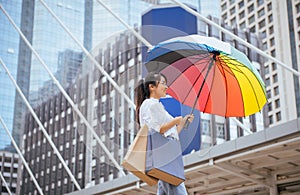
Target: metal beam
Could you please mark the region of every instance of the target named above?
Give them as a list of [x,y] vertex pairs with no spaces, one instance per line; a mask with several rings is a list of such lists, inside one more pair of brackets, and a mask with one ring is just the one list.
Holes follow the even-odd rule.
[[249,185],[249,181],[247,180],[241,180],[241,178],[237,178],[231,179],[227,181],[222,182],[222,185],[221,185],[218,183],[209,183],[208,181],[203,184],[205,185],[194,187],[193,187],[189,189],[188,190],[189,193],[198,192],[201,194],[202,192],[205,193],[213,192],[213,195],[216,191],[221,190],[228,188],[232,188],[234,186],[238,186]]
[[[223,188],[221,192],[214,192],[213,195],[230,195],[238,193],[241,193],[249,190],[258,189],[263,190],[261,189],[266,189],[267,192],[267,188],[265,186],[255,185],[254,186],[250,185],[251,186],[244,186],[232,189],[227,189],[229,190],[224,189]],[[260,193],[264,195],[267,193],[265,192]],[[252,192],[251,194],[253,194]]]
[[233,155],[216,160],[215,160],[214,164],[223,162],[237,158],[239,158],[246,155],[251,154],[264,150],[275,147],[282,145],[283,145],[298,141],[300,140],[300,137],[297,137],[283,141],[279,142],[281,141],[268,145],[264,146],[248,151],[243,152]]
[[246,175],[239,172],[236,171],[238,170],[232,169],[230,168],[232,167],[227,167],[225,168],[220,165],[216,165],[216,164],[213,166],[219,169],[228,173],[230,173],[237,176],[242,178],[253,182],[257,184],[263,185],[269,188],[270,188],[274,187],[270,184],[257,179],[255,179],[249,176],[246,176]]
[[254,174],[252,175],[257,175],[266,179],[270,179],[270,176],[262,174],[258,172],[254,171],[253,170],[238,166],[239,165],[235,165],[228,163],[224,162],[226,163],[221,163],[217,165],[226,169],[235,170],[239,172],[242,171],[249,174],[249,175]]

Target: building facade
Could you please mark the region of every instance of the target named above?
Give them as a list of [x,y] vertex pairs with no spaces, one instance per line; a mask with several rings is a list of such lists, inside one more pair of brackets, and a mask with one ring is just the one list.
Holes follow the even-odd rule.
[[[1,40],[0,49],[1,59],[5,64],[10,71],[14,78],[16,78],[17,72],[19,39],[19,35],[18,34],[13,27],[9,22],[9,21],[2,11],[0,13],[0,25],[1,31],[0,42]],[[0,84],[1,88],[0,93],[0,115],[5,123],[7,127],[12,133],[13,126],[14,100],[15,96],[16,92],[15,92],[13,84],[6,73],[4,69],[1,64],[0,69]],[[1,0],[0,2],[2,6],[10,15],[15,21],[16,25],[20,26],[21,18],[21,0],[17,0],[9,1]],[[11,142],[4,129],[0,124],[0,150],[13,150],[9,147]]]
[[[296,0],[279,1],[269,0],[252,0],[248,1],[244,0],[239,1],[235,0],[221,0],[221,14],[226,24],[236,26],[241,29],[247,28],[253,33],[255,33],[261,37],[262,50],[284,63],[289,67],[299,71],[299,42],[299,26],[300,2]],[[267,109],[268,115],[266,122],[271,126],[273,126],[296,118],[300,116],[299,97],[299,77],[294,75],[289,71],[269,60],[265,59],[264,67],[265,81],[267,89],[268,101]]]
[[[118,34],[122,31],[126,30],[126,27],[121,23],[98,2],[94,0],[93,9],[93,16],[92,43],[94,48],[103,41],[108,38],[113,34],[117,32]],[[142,12],[151,6],[156,2],[151,2],[139,0],[140,1],[132,0],[115,0],[113,1],[109,0],[102,0],[103,3],[125,22],[129,25],[133,27],[134,26],[141,26],[141,16]]]
[[[8,152],[6,151],[0,151],[0,171],[10,190],[12,194],[19,194],[17,191],[17,187],[18,169],[18,163],[19,157],[17,154]],[[9,194],[3,181],[1,179],[0,181],[0,194],[4,195]]]
[[[36,112],[64,158],[64,159],[83,189],[87,185],[94,185],[120,176],[118,170],[112,165],[107,157],[94,138],[91,139],[91,134],[73,110],[61,93],[57,94],[35,108]],[[124,148],[127,148],[136,132],[134,116],[134,109],[129,106],[114,90],[104,76],[99,73],[99,70],[94,69],[89,71],[89,73],[81,76],[73,85],[68,88],[68,93],[84,115],[94,128],[98,135],[108,148],[113,156],[120,163],[124,155]],[[73,185],[69,177],[39,129],[31,114],[27,114],[26,118],[24,140],[24,155],[26,159],[35,170],[37,180],[46,193],[62,194],[76,190]],[[125,34],[120,37],[118,41],[97,56],[100,63],[104,63],[105,70],[115,79],[131,98],[133,98],[133,88],[140,72],[141,61],[139,61],[138,56],[137,42],[134,37]],[[35,193],[34,185],[30,182],[28,174],[24,172],[21,187],[21,194]],[[119,54],[120,51],[123,54],[117,56],[112,54]]]
[[[70,49],[76,52],[82,52],[76,44],[39,1],[23,0],[21,4],[22,5],[21,26],[21,30],[33,47],[46,64],[53,75],[59,68],[59,53],[64,51]],[[51,80],[49,75],[36,56],[32,52],[25,42],[21,40],[19,48],[17,82],[25,96],[33,106],[43,101],[42,99],[38,99],[37,93],[39,89],[43,87],[45,83]],[[82,44],[84,43],[84,29],[90,26],[84,24],[85,18],[85,9],[89,10],[89,0],[84,1],[67,1],[61,2],[45,1],[46,3],[67,27]],[[14,112],[14,117],[13,127],[15,134],[22,135],[24,114],[27,109],[21,97],[17,94],[15,99]],[[15,139],[19,142],[19,138]]]

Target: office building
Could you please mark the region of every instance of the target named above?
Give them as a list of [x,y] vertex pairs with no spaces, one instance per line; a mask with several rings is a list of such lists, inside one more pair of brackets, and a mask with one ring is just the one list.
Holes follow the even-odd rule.
[[[1,30],[0,43],[0,57],[7,67],[14,78],[16,78],[17,72],[19,39],[19,35],[18,34],[13,27],[9,22],[9,21],[2,11],[0,13],[0,26]],[[13,122],[14,100],[16,92],[14,86],[1,64],[0,66],[0,84],[1,88],[0,93],[0,115],[11,133],[13,128]],[[9,1],[1,0],[0,2],[2,6],[10,15],[14,20],[17,25],[20,26],[21,18],[21,0],[17,0]],[[10,140],[5,131],[2,125],[0,125],[0,150],[12,150],[10,146]]]
[[[93,10],[93,18],[92,43],[94,48],[103,41],[111,36],[115,33],[119,33],[122,31],[126,30],[126,27],[120,22],[100,4],[96,1],[94,1]],[[107,0],[102,0],[103,3],[125,22],[132,27],[141,25],[141,15],[144,10],[151,6],[152,6],[151,2],[146,2],[141,0],[135,1],[137,0],[113,0],[115,1]]]
[[[118,171],[110,162],[108,158],[100,147],[95,138],[92,138],[91,133],[82,121],[73,110],[61,93],[57,93],[42,104],[37,106],[35,110],[69,167],[79,184],[83,188],[87,185],[93,185],[116,178],[120,176]],[[72,85],[67,90],[71,97],[84,115],[91,124],[96,132],[119,164],[123,158],[125,150],[133,139],[133,137],[136,132],[134,116],[134,110],[112,87],[105,77],[98,72],[100,71],[94,68],[87,74],[82,76]],[[50,146],[47,142],[33,117],[29,113],[26,115],[25,132],[23,139],[24,143],[24,155],[26,159],[35,170],[36,178],[43,190],[47,193],[62,194],[76,190],[73,185],[69,177]],[[120,36],[117,41],[97,56],[99,60],[103,59],[105,69],[118,83],[133,100],[133,89],[139,77],[141,63],[136,39],[127,33]],[[32,193],[36,190],[27,173],[23,173],[21,189],[22,194]],[[110,54],[119,54],[120,51],[122,55],[116,56]]]
[[[6,151],[0,151],[0,171],[3,177],[6,182],[7,186],[13,195],[14,194],[20,194],[17,192],[17,188],[18,168],[18,163],[19,157],[17,154],[8,152]],[[3,195],[8,195],[9,193],[3,181],[1,179],[0,186],[0,194]]]
[[[22,0],[22,11],[20,28],[37,53],[38,53],[53,74],[59,69],[59,53],[69,49],[73,50],[75,52],[82,52],[76,44],[55,20],[42,4],[40,1]],[[17,82],[23,93],[33,106],[43,101],[39,99],[37,94],[38,90],[49,83],[50,77],[46,71],[42,64],[22,39],[19,46]],[[84,29],[89,28],[89,24],[85,25],[84,20],[88,20],[85,17],[85,9],[90,10],[88,1],[66,1],[62,2],[44,1],[65,24],[80,42],[84,43]],[[15,99],[13,123],[13,130],[17,143],[19,143],[19,138],[22,133],[24,118],[24,114],[27,109],[22,98],[17,94]],[[84,44],[89,45],[86,40]],[[47,94],[42,95],[47,96]]]
[[[252,0],[248,1],[244,0],[237,1],[233,0],[221,0],[221,14],[226,24],[235,26],[241,29],[247,29],[261,37],[262,41],[261,43],[263,51],[282,62],[287,66],[296,70],[299,70],[299,40],[300,2],[292,0],[284,1],[260,0]],[[266,122],[271,126],[279,124],[296,118],[300,116],[299,95],[299,77],[294,75],[289,71],[285,69],[281,66],[265,58],[264,63],[265,82],[267,91],[268,101],[267,110],[268,108],[268,114]]]

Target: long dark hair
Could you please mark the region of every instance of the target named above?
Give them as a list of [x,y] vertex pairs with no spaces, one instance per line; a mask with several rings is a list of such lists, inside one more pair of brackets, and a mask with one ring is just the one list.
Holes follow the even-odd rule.
[[139,117],[139,113],[141,105],[145,99],[149,98],[150,96],[150,91],[149,86],[152,85],[157,86],[161,80],[162,77],[166,79],[166,78],[163,74],[156,72],[149,72],[145,78],[146,79],[141,79],[138,83],[137,87],[135,88],[135,92],[136,110],[136,117],[138,124],[140,124]]

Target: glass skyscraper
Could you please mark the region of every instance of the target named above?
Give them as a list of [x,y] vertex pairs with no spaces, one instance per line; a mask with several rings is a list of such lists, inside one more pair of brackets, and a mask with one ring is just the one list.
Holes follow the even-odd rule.
[[[14,78],[16,78],[17,70],[18,57],[19,35],[10,23],[2,11],[0,11],[0,27],[1,31],[0,42],[0,57],[5,64],[8,68]],[[0,66],[0,114],[6,125],[10,131],[12,131],[14,103],[15,93],[15,88],[2,66]],[[20,26],[21,6],[21,0],[13,0],[9,1],[5,0],[0,0],[2,7],[7,11],[18,26]],[[11,142],[4,129],[2,125],[0,125],[0,150],[5,149]]]
[[[71,38],[59,24],[39,1],[36,1],[34,7],[34,20],[33,37],[32,44],[41,57],[45,62],[53,73],[54,73],[59,69],[58,64],[59,57],[59,53],[66,51],[66,50],[81,51],[81,50]],[[47,4],[60,19],[67,27],[78,40],[83,44],[84,34],[84,15],[85,1],[79,0],[66,0],[64,1],[45,1]],[[44,82],[49,79],[49,75],[35,56],[32,56],[30,83],[30,91],[36,91],[41,88]]]
[[[121,23],[112,15],[100,4],[96,1],[94,1],[93,9],[93,48],[104,40],[109,37],[113,34],[121,31],[127,28]],[[148,7],[152,6],[152,4],[139,0],[116,0],[112,1],[110,0],[102,0],[102,2],[121,18],[125,22],[132,27],[135,25],[140,26],[141,24],[141,15]]]

